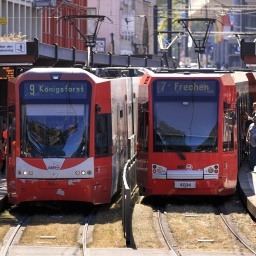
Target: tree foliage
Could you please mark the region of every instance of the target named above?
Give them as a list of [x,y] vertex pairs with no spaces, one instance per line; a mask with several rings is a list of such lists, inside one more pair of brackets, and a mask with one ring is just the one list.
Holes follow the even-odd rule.
[[[182,26],[177,21],[177,19],[184,18],[185,17],[186,7],[185,0],[159,0],[158,3],[158,7],[161,11],[161,17],[158,22],[158,31],[167,31],[168,25],[168,19],[170,23],[171,21],[172,26],[172,30],[182,30]],[[171,1],[172,5],[172,9],[167,10],[168,6],[168,2],[166,1]],[[180,10],[184,10],[185,11],[180,11]]]
[[22,35],[21,31],[20,33],[16,34],[14,33],[10,33],[7,35],[3,35],[5,36],[0,37],[0,42],[16,42],[27,41],[26,39],[26,35]]

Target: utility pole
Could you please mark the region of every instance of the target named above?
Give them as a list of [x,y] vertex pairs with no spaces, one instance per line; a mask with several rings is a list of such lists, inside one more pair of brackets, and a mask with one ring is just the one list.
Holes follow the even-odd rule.
[[[207,47],[209,44],[209,42],[206,42],[206,67],[208,67],[208,60],[209,56],[208,53],[209,47]],[[208,18],[208,8],[206,4],[205,7],[206,18]]]
[[112,33],[110,34],[111,38],[111,53],[114,54],[115,54],[115,50],[114,37],[114,33]]
[[[172,0],[168,0],[167,9],[168,10],[167,15],[167,19],[168,29],[167,27],[168,35],[168,41],[171,41],[172,39]],[[168,57],[172,57],[172,47],[170,47],[168,53]],[[170,19],[169,17],[170,15]]]
[[[186,36],[185,39],[185,57],[188,57],[188,36]],[[185,10],[186,16],[184,17],[188,18],[188,14],[189,4],[189,0],[184,0],[186,1],[186,6],[185,8],[186,12]]]
[[158,23],[158,8],[155,4],[153,11],[153,28],[154,44],[154,54],[157,55],[158,53],[158,37],[157,39],[158,29],[157,27]]

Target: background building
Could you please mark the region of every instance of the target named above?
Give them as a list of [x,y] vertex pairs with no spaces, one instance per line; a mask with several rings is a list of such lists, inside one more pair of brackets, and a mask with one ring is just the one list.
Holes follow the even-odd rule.
[[[220,66],[224,63],[227,67],[238,68],[244,66],[240,54],[240,48],[241,32],[254,33],[256,21],[256,0],[228,0],[224,3],[214,0],[103,0],[0,0],[0,41],[6,40],[5,36],[19,35],[19,40],[33,41],[35,37],[42,43],[52,45],[56,44],[60,47],[69,48],[75,48],[82,51],[86,50],[83,36],[91,33],[95,27],[94,21],[83,19],[74,19],[72,23],[63,17],[73,15],[101,15],[105,17],[100,27],[93,52],[106,54],[110,52],[116,55],[133,55],[142,56],[146,55],[157,57],[161,56],[156,35],[159,29],[168,31],[166,38],[169,43],[173,37],[168,34],[170,30],[183,29],[175,24],[174,19],[190,17],[216,18],[212,32],[207,41],[205,54],[201,54],[200,58],[205,66],[209,64]],[[168,54],[169,58],[176,58],[184,63],[186,58],[190,58],[190,62],[197,62],[197,57],[187,35],[184,35],[171,46]],[[255,35],[246,36],[246,40],[254,41]],[[235,32],[235,35],[228,35],[227,32]],[[77,32],[75,25],[82,34]],[[159,11],[155,13],[156,5]]]
[[[157,2],[154,0],[90,0],[24,0],[2,0],[0,3],[0,17],[6,17],[6,24],[0,25],[0,36],[15,34],[21,34],[25,40],[32,40],[36,37],[40,41],[47,44],[58,44],[59,46],[67,48],[74,47],[79,50],[85,50],[84,41],[75,28],[69,21],[61,18],[70,15],[103,15],[105,18],[101,25],[97,39],[97,44],[94,50],[100,53],[106,53],[111,52],[117,54],[153,54],[153,7]],[[95,28],[93,21],[82,19],[78,19],[73,22],[79,29],[81,33],[86,34]]]
[[19,0],[0,0],[0,16],[1,20],[0,29],[0,37],[11,35],[18,35],[20,34],[24,36],[23,39],[31,40],[35,37],[42,41],[42,20],[41,16],[42,12],[40,8],[33,7],[33,0],[27,0],[23,1]]
[[106,53],[111,52],[115,54],[121,54],[130,55],[134,54],[138,55],[153,54],[153,32],[154,34],[153,25],[153,7],[156,3],[156,0],[115,0],[117,1],[109,0],[102,1],[100,0],[90,0],[88,3],[88,7],[95,8],[98,14],[103,15],[107,17],[102,24],[98,36],[98,45],[101,47],[96,47],[96,51],[100,51]]

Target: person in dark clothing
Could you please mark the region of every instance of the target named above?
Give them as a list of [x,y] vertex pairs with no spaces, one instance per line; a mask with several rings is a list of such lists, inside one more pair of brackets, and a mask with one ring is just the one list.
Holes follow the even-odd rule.
[[243,112],[241,115],[241,134],[242,146],[242,150],[243,160],[248,160],[249,151],[249,147],[247,143],[246,142],[246,138],[248,130],[249,127],[252,122],[253,124],[253,118],[249,116],[247,112]]
[[0,137],[0,165],[1,173],[4,174],[5,166],[5,161],[4,163],[5,158],[4,149],[3,142],[4,144],[4,138],[2,137]]
[[249,170],[252,171],[254,170],[254,168],[256,160],[256,114],[253,118],[253,123],[249,126],[246,138],[246,141],[249,145]]
[[254,102],[252,106],[252,116],[251,114],[252,118],[256,113],[256,102]]
[[2,139],[3,155],[3,161],[1,169],[1,173],[4,174],[6,167],[6,157],[7,151],[6,153],[7,149],[7,136],[8,138],[7,124],[5,120],[3,123]]

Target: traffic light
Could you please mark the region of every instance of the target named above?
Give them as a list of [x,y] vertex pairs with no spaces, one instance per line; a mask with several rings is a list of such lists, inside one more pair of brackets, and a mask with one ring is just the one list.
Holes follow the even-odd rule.
[[234,27],[234,23],[230,23],[230,31],[233,32]]

